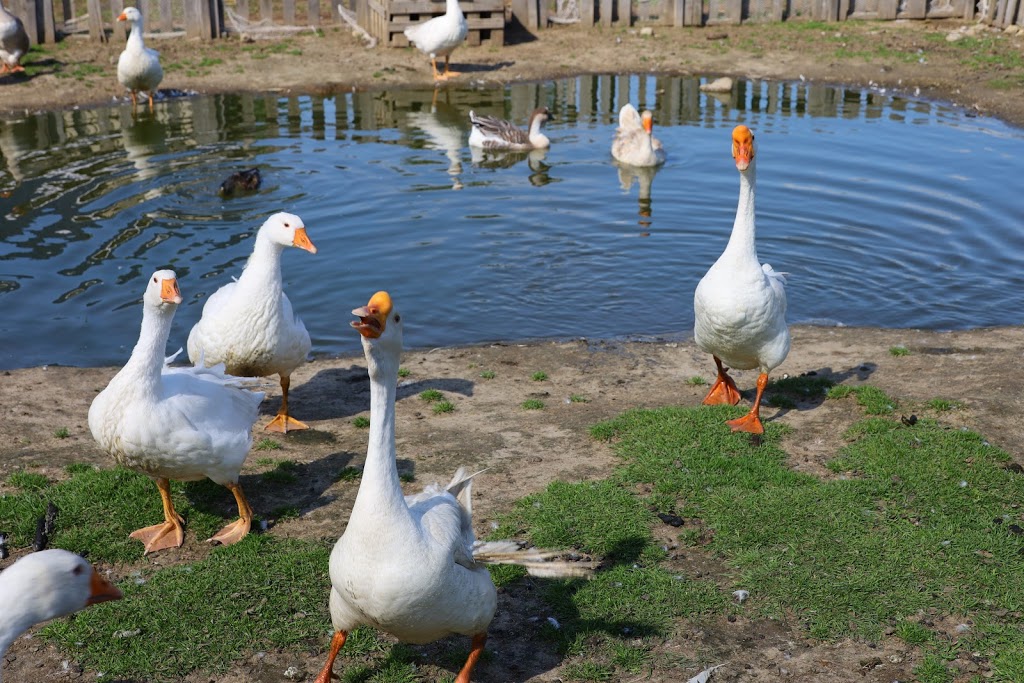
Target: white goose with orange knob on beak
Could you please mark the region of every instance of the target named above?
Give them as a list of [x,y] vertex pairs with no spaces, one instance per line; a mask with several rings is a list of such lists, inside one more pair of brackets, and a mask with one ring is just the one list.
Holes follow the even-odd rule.
[[201,318],[191,330],[187,344],[188,354],[193,363],[217,364],[224,363],[229,374],[244,376],[279,375],[282,392],[282,403],[277,415],[264,429],[283,433],[308,428],[306,424],[290,416],[288,404],[291,372],[306,362],[311,348],[310,337],[302,321],[293,311],[291,302],[283,290],[281,259],[284,248],[295,247],[314,254],[318,251],[307,235],[306,228],[300,216],[280,211],[267,219],[257,234],[252,253],[237,280],[226,284],[212,294],[204,305]]
[[122,598],[122,592],[108,580],[102,576],[82,557],[66,550],[50,549],[26,555],[0,573],[0,637],[0,679],[5,652],[16,639],[34,625],[78,611],[92,605]]
[[753,134],[746,125],[737,125],[732,132],[732,154],[741,179],[736,217],[730,239],[723,253],[698,284],[694,295],[695,323],[694,335],[696,343],[702,350],[713,355],[717,368],[717,378],[703,402],[707,404],[737,404],[741,397],[725,366],[741,369],[758,369],[757,391],[751,410],[745,416],[728,422],[733,431],[763,433],[763,426],[759,417],[760,402],[768,381],[768,373],[783,362],[790,348],[790,337],[786,319],[785,274],[776,272],[769,264],[760,265],[756,251],[755,210],[755,175],[756,153]]
[[330,683],[334,662],[350,631],[365,624],[410,643],[423,644],[454,633],[472,637],[472,649],[455,682],[467,683],[485,645],[488,627],[496,610],[496,590],[484,563],[523,564],[531,574],[542,576],[587,576],[590,564],[553,560],[561,553],[522,548],[515,541],[476,542],[472,527],[471,492],[472,476],[460,467],[448,486],[431,485],[419,494],[404,496],[397,469],[395,440],[396,394],[402,344],[402,320],[387,292],[377,292],[364,307],[352,311],[360,319],[351,323],[361,336],[370,379],[370,425],[367,454],[360,485],[346,529],[331,553],[329,568],[332,587],[328,603],[335,632],[328,658],[315,683]]

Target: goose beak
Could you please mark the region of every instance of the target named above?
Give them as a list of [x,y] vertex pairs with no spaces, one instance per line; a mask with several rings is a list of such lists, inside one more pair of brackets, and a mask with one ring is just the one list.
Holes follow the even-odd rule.
[[751,131],[745,125],[739,125],[734,128],[733,135],[732,152],[738,171],[746,171],[754,157],[754,137]]
[[383,290],[373,295],[367,305],[353,310],[352,314],[360,318],[359,322],[354,320],[350,323],[363,337],[371,339],[379,338],[383,333],[386,325],[386,321],[392,309],[392,302],[388,293]]
[[651,134],[653,129],[653,117],[649,112],[645,112],[642,118],[642,124],[644,129],[646,133]]
[[128,20],[126,15],[123,11],[117,18],[117,21],[126,21]]
[[182,300],[176,279],[172,278],[168,279],[162,280],[161,287],[161,299],[165,302],[176,304],[180,304]]
[[313,254],[317,253],[317,249],[307,236],[305,227],[296,229],[293,241],[293,246],[303,249]]
[[121,599],[123,596],[122,592],[108,580],[100,575],[94,568],[90,581],[90,594],[87,600],[87,605],[92,605],[103,602]]

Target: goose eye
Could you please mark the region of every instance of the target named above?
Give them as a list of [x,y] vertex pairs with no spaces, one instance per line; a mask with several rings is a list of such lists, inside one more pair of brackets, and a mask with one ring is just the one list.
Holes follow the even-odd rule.
[[400,315],[396,313],[393,317],[393,319],[395,323],[399,323],[401,321],[401,317]]
[[158,279],[157,277],[154,277],[152,281],[155,283],[159,280]]
[[75,575],[80,575],[83,573],[84,569],[82,565],[78,565],[74,568],[73,573]]
[[284,227],[289,228],[291,227],[289,222],[284,222]]

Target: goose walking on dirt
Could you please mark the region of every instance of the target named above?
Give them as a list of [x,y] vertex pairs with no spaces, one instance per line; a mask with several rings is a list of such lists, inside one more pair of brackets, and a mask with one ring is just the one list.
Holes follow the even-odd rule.
[[759,416],[759,406],[771,371],[783,362],[789,351],[790,337],[786,319],[785,274],[776,272],[769,264],[760,265],[756,251],[755,208],[755,175],[756,151],[753,134],[746,125],[737,125],[732,132],[732,154],[741,179],[736,217],[730,239],[723,253],[698,284],[694,296],[695,318],[694,339],[700,348],[713,356],[717,367],[717,378],[704,400],[704,404],[737,404],[741,397],[725,366],[741,369],[758,369],[757,392],[751,409],[747,415],[728,422],[733,431],[764,433]]

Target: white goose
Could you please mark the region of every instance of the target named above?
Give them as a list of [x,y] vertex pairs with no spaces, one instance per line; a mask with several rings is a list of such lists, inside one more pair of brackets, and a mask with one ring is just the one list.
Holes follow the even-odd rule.
[[20,64],[21,60],[29,50],[30,44],[28,35],[21,20],[6,9],[0,1],[0,74],[7,73],[24,72],[24,67]]
[[755,155],[754,136],[745,125],[737,125],[732,132],[732,152],[740,177],[740,190],[736,216],[731,236],[725,251],[700,281],[695,292],[695,341],[702,350],[713,355],[718,371],[717,378],[704,400],[704,404],[737,404],[741,396],[723,364],[740,369],[759,368],[756,396],[749,414],[728,422],[733,431],[763,433],[759,412],[760,401],[768,381],[768,373],[782,363],[789,351],[790,337],[785,318],[786,311],[785,274],[775,272],[770,265],[759,263],[755,244]]
[[187,344],[189,358],[194,363],[225,364],[228,374],[247,376],[265,376],[279,374],[283,398],[279,413],[264,429],[285,433],[290,430],[306,429],[308,425],[289,416],[288,399],[291,373],[306,361],[311,348],[310,337],[302,321],[294,313],[290,301],[284,292],[281,273],[281,254],[286,247],[294,246],[314,254],[318,251],[308,237],[303,221],[296,215],[280,212],[267,219],[258,231],[252,253],[240,277],[215,291],[205,303],[201,318],[191,330]]
[[643,167],[656,166],[665,162],[666,154],[660,141],[653,137],[653,114],[646,109],[641,116],[632,104],[627,103],[620,110],[619,125],[612,143],[612,154],[615,159],[630,166]]
[[[464,41],[468,33],[468,25],[459,5],[459,0],[446,0],[446,13],[422,23],[404,29],[404,35],[422,52],[430,57],[435,81],[446,80],[452,76],[459,75],[459,72],[451,71],[449,61],[451,53]],[[443,74],[437,71],[436,59],[441,56],[445,58],[445,70]]]
[[33,625],[78,611],[88,606],[122,598],[122,592],[99,573],[82,557],[66,550],[50,549],[26,555],[0,573],[0,605],[4,606],[0,614],[0,668],[5,653],[12,643]]
[[477,115],[471,110],[469,114],[472,130],[468,141],[470,146],[488,149],[500,149],[522,151],[534,149],[547,149],[550,145],[550,141],[541,131],[542,125],[552,117],[547,107],[539,107],[532,112],[529,121],[528,130],[524,131],[509,121],[488,115]]
[[139,339],[127,363],[93,401],[87,418],[95,440],[122,465],[153,477],[162,498],[165,522],[132,532],[131,537],[143,542],[147,553],[183,544],[183,520],[175,511],[170,495],[170,479],[187,481],[207,478],[229,489],[236,499],[240,517],[208,540],[226,545],[239,541],[248,533],[253,513],[238,483],[239,472],[252,443],[251,430],[264,394],[243,388],[253,380],[225,375],[222,367],[171,368],[166,365],[163,354],[176,308],[182,300],[174,271],[160,269],[152,275],[143,298],[143,316]]
[[369,625],[410,643],[423,644],[451,634],[472,636],[472,649],[455,682],[468,683],[474,666],[484,648],[487,628],[496,610],[496,591],[484,562],[523,564],[535,576],[586,576],[591,564],[549,561],[560,553],[522,549],[513,541],[477,543],[473,534],[470,502],[472,478],[460,467],[448,487],[432,486],[417,495],[403,496],[396,463],[395,434],[395,405],[402,340],[402,323],[387,292],[377,292],[365,306],[352,311],[361,320],[350,323],[361,335],[371,383],[370,407],[371,423],[365,467],[347,527],[335,545],[330,560],[331,591],[329,605],[335,632],[326,663],[315,683],[330,683],[333,664],[350,631],[360,625]]
[[142,14],[136,7],[128,7],[118,16],[117,21],[128,21],[130,33],[125,47],[118,60],[117,74],[119,82],[129,91],[134,111],[137,105],[137,92],[144,91],[148,94],[149,108],[153,112],[153,96],[164,75],[159,60],[159,53],[155,50],[145,47],[143,40]]

